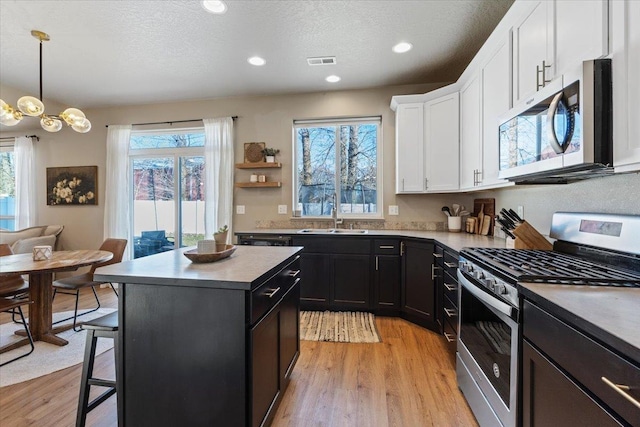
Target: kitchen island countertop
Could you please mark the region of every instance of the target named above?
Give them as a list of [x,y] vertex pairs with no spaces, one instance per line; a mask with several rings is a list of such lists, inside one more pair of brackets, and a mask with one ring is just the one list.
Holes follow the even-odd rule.
[[438,231],[402,230],[383,230],[369,229],[366,234],[348,233],[337,235],[330,234],[298,233],[299,229],[252,229],[250,230],[238,231],[234,234],[250,235],[273,234],[293,236],[315,236],[342,237],[397,238],[411,238],[432,239],[457,252],[466,247],[504,248],[506,244],[505,239],[466,233],[462,232],[457,233]]
[[519,284],[522,295],[553,315],[607,345],[626,357],[640,364],[640,329],[638,321],[640,317],[640,288],[568,285],[541,284]]
[[194,247],[188,247],[106,266],[97,269],[94,276],[96,281],[143,284],[217,288],[222,289],[251,290],[263,282],[274,269],[281,268],[288,259],[303,249],[299,247],[270,247],[267,251],[264,247],[238,246],[235,252],[228,258],[210,263],[193,263],[182,254]]

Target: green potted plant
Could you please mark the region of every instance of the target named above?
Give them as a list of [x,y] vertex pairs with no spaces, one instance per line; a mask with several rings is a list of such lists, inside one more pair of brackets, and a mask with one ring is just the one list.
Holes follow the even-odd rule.
[[265,161],[269,163],[271,163],[275,162],[275,155],[279,153],[280,149],[270,148],[265,148],[261,151],[265,157]]
[[228,227],[227,225],[222,226],[217,232],[214,233],[214,239],[217,245],[222,244],[222,245],[226,245],[227,241]]

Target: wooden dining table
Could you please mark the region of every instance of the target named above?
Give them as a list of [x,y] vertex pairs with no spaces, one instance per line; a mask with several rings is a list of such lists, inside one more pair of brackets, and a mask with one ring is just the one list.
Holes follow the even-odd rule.
[[[31,253],[17,254],[0,257],[0,283],[3,276],[19,274],[29,274],[29,291],[30,297],[33,302],[29,307],[28,325],[34,341],[42,341],[61,346],[68,345],[68,341],[57,336],[56,333],[69,329],[66,325],[53,329],[52,322],[52,290],[53,274],[57,272],[73,271],[79,268],[110,260],[113,256],[112,252],[96,250],[71,250],[67,251],[53,251],[51,259],[34,261]],[[19,347],[28,343],[26,338],[13,344],[4,351]],[[21,335],[25,331],[19,331],[15,333]]]

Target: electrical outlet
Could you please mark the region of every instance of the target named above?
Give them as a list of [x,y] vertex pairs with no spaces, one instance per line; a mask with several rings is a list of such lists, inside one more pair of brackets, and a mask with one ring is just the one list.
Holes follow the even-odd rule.
[[399,215],[399,209],[397,205],[389,205],[388,209],[389,215]]
[[287,214],[287,205],[278,205],[278,214]]
[[518,216],[522,219],[524,219],[524,206],[520,205],[521,206],[517,206],[517,212]]
[[245,206],[243,205],[237,205],[236,208],[236,214],[245,214]]

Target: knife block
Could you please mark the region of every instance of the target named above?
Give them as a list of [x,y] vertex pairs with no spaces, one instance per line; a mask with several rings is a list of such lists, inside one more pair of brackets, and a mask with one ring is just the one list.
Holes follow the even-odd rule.
[[553,249],[553,245],[531,225],[525,221],[524,221],[511,231],[516,237],[514,244],[516,249],[528,249],[551,250]]

